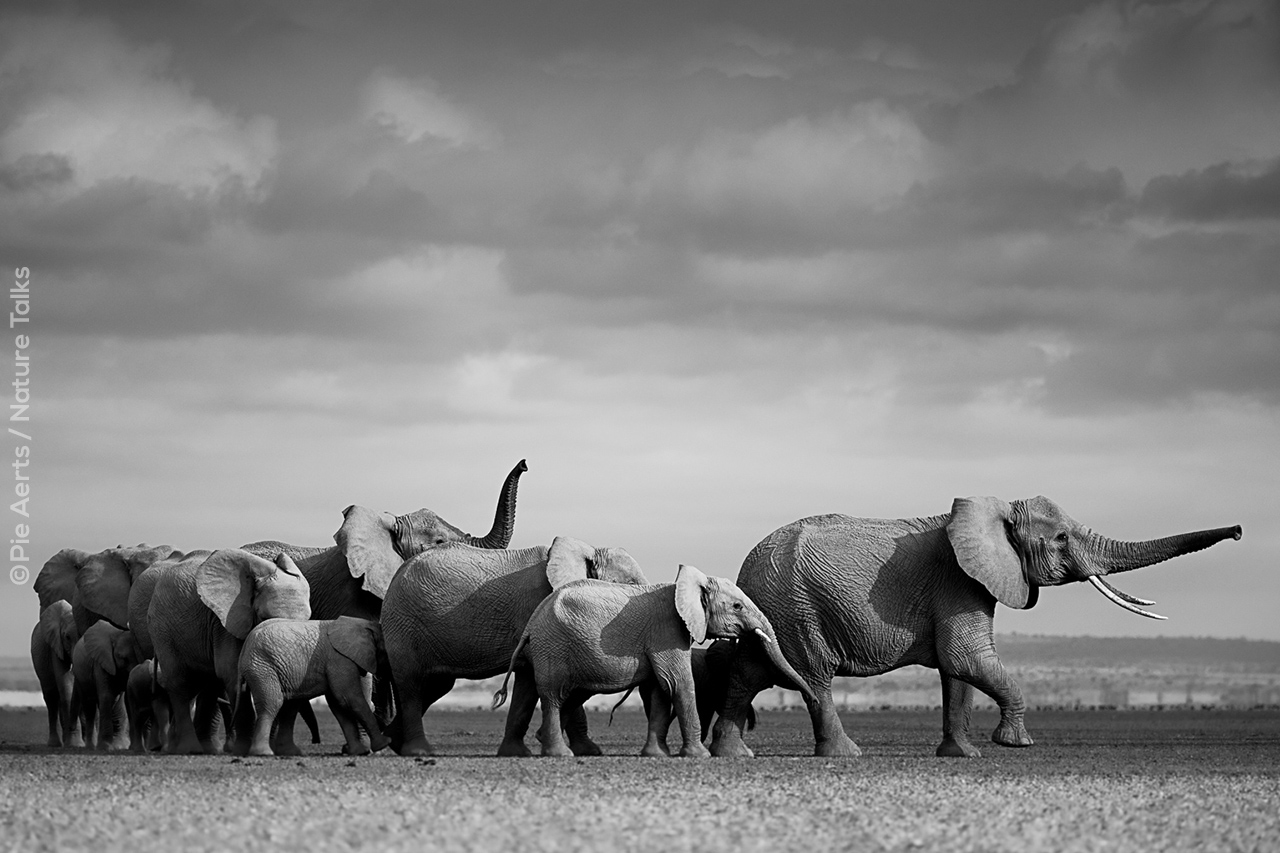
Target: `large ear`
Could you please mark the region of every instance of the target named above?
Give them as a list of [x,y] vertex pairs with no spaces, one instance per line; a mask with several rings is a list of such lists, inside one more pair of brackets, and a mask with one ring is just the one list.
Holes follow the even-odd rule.
[[964,572],[982,584],[998,601],[1013,609],[1025,609],[1034,604],[1035,598],[1025,575],[1020,558],[1007,533],[1011,509],[1007,502],[993,497],[973,497],[954,499],[947,533],[958,563]]
[[109,675],[114,675],[117,671],[114,649],[114,645],[118,635],[123,632],[106,622],[100,622],[90,627],[83,637],[86,653],[91,661]]
[[593,577],[592,563],[596,549],[582,541],[571,537],[557,536],[553,541],[548,553],[547,564],[547,578],[552,588],[556,589],[568,583]]
[[700,643],[706,640],[707,620],[704,602],[704,594],[709,584],[709,579],[699,570],[692,566],[681,564],[678,569],[675,585],[675,605],[677,612],[683,621],[694,643]]
[[253,602],[257,581],[272,576],[278,567],[264,559],[239,549],[223,549],[214,552],[196,570],[197,591],[203,603],[212,610],[229,633],[243,641],[256,622]]
[[142,544],[133,548],[121,549],[120,556],[125,560],[131,575],[132,580],[136,581],[143,572],[159,561],[181,556],[181,552],[169,545],[152,546]]
[[128,558],[135,549],[125,548],[113,548],[91,555],[77,576],[76,582],[81,602],[86,609],[100,616],[120,629],[126,627],[128,619],[128,595],[133,579]]
[[78,638],[71,606],[66,600],[60,600],[42,609],[39,622],[40,628],[39,636],[59,660],[69,663],[71,652]]
[[58,600],[71,601],[76,591],[76,577],[82,566],[87,562],[91,555],[87,552],[72,548],[67,548],[58,552],[45,563],[32,586],[39,597],[41,611]]
[[350,574],[354,577],[363,579],[363,588],[380,599],[384,598],[388,585],[403,561],[395,548],[392,536],[396,525],[396,517],[388,513],[373,511],[364,507],[353,505],[344,510],[344,522],[334,538],[347,560]]
[[378,627],[377,623],[367,620],[344,616],[337,619],[328,627],[328,637],[335,651],[353,662],[365,673],[377,672],[377,643],[375,631]]
[[624,584],[647,585],[648,581],[638,563],[628,552],[620,548],[600,548],[595,551],[592,566],[594,570],[594,576],[601,580]]

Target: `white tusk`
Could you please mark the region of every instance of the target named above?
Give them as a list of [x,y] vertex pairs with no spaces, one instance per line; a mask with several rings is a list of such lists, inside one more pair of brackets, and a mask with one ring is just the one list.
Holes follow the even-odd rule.
[[1136,597],[1126,593],[1120,590],[1099,576],[1098,580],[1109,589],[1122,599],[1130,603],[1142,606],[1152,606],[1157,602]]
[[772,641],[763,628],[755,628],[754,633],[758,635],[763,642],[771,645]]
[[1114,603],[1131,612],[1150,618],[1158,620],[1167,620],[1167,617],[1144,610],[1126,601],[1114,592],[1096,576],[1090,576],[1087,580],[1100,592]]

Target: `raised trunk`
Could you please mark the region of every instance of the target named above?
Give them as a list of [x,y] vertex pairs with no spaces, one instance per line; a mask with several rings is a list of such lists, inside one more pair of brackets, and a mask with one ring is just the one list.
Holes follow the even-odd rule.
[[1235,526],[1198,531],[1159,539],[1136,542],[1117,541],[1095,534],[1090,537],[1090,561],[1093,565],[1090,575],[1119,573],[1152,565],[1179,556],[1201,550],[1226,539],[1240,539],[1241,527]]
[[516,502],[519,476],[527,470],[526,461],[522,459],[511,471],[504,482],[496,509],[492,529],[483,537],[466,536],[465,542],[476,547],[494,549],[506,548],[514,532]]

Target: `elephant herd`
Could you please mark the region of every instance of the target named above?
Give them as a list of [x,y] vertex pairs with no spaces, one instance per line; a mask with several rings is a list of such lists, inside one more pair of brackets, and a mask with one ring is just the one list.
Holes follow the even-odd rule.
[[49,713],[49,745],[178,753],[299,754],[292,727],[300,715],[319,739],[309,699],[325,695],[352,755],[390,747],[401,756],[433,753],[422,724],[425,711],[463,680],[505,675],[493,707],[511,701],[498,755],[529,756],[525,735],[540,703],[542,755],[597,755],[582,704],[593,695],[639,689],[650,724],[641,755],[670,755],[666,734],[674,718],[680,725],[682,756],[751,756],[742,734],[754,724],[753,697],[771,685],[800,690],[811,716],[816,755],[859,755],[837,716],[830,689],[834,676],[872,676],[914,663],[939,670],[944,714],[939,756],[977,756],[968,728],[975,686],[998,703],[1001,718],[991,740],[1004,746],[1030,746],[1021,691],[997,657],[992,629],[995,606],[1031,608],[1041,587],[1085,580],[1125,609],[1154,618],[1149,602],[1119,591],[1104,578],[1241,537],[1239,525],[1138,542],[1115,541],[1089,530],[1044,497],[1009,502],[989,497],[956,498],[946,515],[898,520],[825,515],[801,519],[771,533],[748,553],[736,583],[682,564],[673,584],[651,584],[629,553],[560,535],[548,546],[510,549],[522,459],[503,482],[491,531],[474,538],[425,509],[399,516],[348,506],[332,547],[300,547],[273,540],[213,551],[182,552],[168,546],[117,547],[93,554],[66,548],[46,562],[34,585],[42,608],[32,636],[32,659]]

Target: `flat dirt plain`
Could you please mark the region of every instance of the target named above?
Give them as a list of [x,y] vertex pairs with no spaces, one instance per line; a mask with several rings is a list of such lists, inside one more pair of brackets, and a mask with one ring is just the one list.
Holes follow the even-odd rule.
[[813,758],[808,715],[795,711],[764,711],[747,741],[758,751],[756,760],[659,760],[631,757],[643,742],[643,714],[620,711],[611,728],[604,713],[589,714],[593,735],[609,756],[583,759],[501,759],[492,757],[506,715],[484,711],[429,711],[426,728],[440,756],[432,759],[399,758],[390,752],[356,759],[338,755],[341,738],[330,714],[320,711],[325,744],[305,746],[302,758],[177,757],[53,750],[44,747],[44,711],[0,711],[0,850],[202,850],[729,851],[1280,851],[1280,710],[1030,711],[1027,724],[1038,745],[1024,750],[1003,749],[986,741],[997,720],[994,712],[973,715],[984,757],[972,760],[934,758],[941,712],[886,710],[843,714],[846,728],[865,751],[859,760]]

